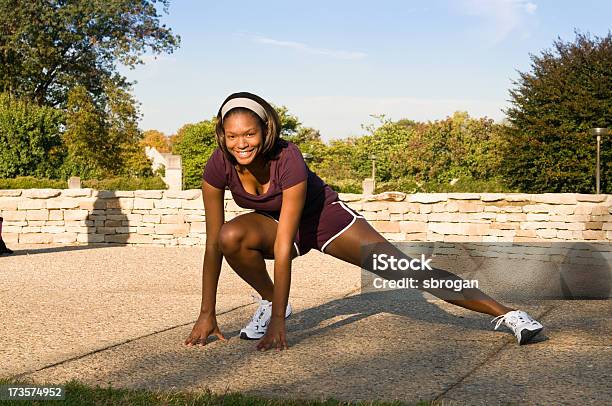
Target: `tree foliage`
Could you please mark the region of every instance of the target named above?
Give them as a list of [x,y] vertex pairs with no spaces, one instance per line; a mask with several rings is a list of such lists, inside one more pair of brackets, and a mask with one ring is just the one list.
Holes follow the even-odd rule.
[[40,104],[62,107],[66,106],[70,89],[81,85],[93,96],[95,104],[101,105],[105,88],[109,82],[115,87],[126,87],[126,80],[116,71],[118,62],[130,67],[141,62],[141,56],[148,51],[155,53],[171,52],[178,46],[180,38],[174,35],[170,29],[160,23],[160,10],[166,12],[170,0],[95,0],[83,1],[37,0],[28,1],[0,0],[0,90],[19,96],[29,98]]
[[170,142],[168,138],[164,133],[157,130],[152,129],[143,132],[142,146],[147,146],[155,148],[161,153],[169,153],[171,150]]
[[188,124],[182,127],[180,131],[180,137],[177,137],[173,147],[173,153],[181,155],[183,170],[183,179],[185,187],[189,189],[197,188],[201,188],[202,176],[203,170],[207,161],[217,146],[215,134],[215,119],[210,120],[205,120],[195,124]]
[[[595,137],[589,135],[589,129],[596,127],[610,127],[612,123],[612,35],[609,31],[607,36],[601,38],[577,33],[574,42],[565,42],[558,38],[553,44],[553,49],[531,56],[532,63],[530,72],[522,72],[510,93],[512,105],[507,112],[511,126],[505,133],[503,173],[511,185],[529,192],[593,192],[595,188],[594,176],[595,170]],[[612,194],[612,137],[603,138],[602,151],[602,190]]]
[[61,163],[62,155],[61,126],[63,119],[63,112],[50,107],[39,106],[27,100],[14,98],[5,93],[0,93],[0,178],[12,178],[18,176],[32,175],[40,177],[55,177],[57,168]]

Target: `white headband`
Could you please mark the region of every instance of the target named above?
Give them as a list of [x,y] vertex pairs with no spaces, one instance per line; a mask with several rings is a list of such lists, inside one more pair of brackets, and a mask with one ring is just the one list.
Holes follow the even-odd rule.
[[221,118],[222,122],[226,114],[231,110],[239,107],[248,109],[252,111],[258,115],[264,122],[267,122],[267,116],[264,108],[260,104],[255,101],[251,99],[245,98],[235,98],[230,100],[222,107],[221,112]]

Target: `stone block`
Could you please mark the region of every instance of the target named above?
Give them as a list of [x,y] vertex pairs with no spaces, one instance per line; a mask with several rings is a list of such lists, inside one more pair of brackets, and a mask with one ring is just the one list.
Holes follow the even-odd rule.
[[19,235],[19,244],[47,244],[53,242],[53,235],[44,233],[25,233]]
[[[364,211],[361,212],[361,213],[364,217],[366,220],[370,221],[375,220],[377,219],[377,215],[376,212]],[[227,214],[226,215],[226,221],[228,221],[229,220]]]
[[18,210],[30,210],[41,209],[46,208],[46,201],[41,199],[25,199],[23,200],[18,202]]
[[168,190],[164,191],[164,196],[169,199],[180,199],[187,200],[202,199],[202,194],[200,189],[192,189],[188,190]]
[[126,243],[135,244],[137,243],[142,244],[149,244],[154,242],[154,238],[150,235],[140,234],[129,233]]
[[557,230],[557,238],[563,239],[565,240],[569,240],[573,239],[573,232],[570,230]]
[[339,193],[339,197],[342,201],[347,202],[355,202],[360,200],[364,197],[363,196],[362,194],[348,193]]
[[79,207],[79,200],[71,198],[52,198],[46,201],[48,209],[71,209]]
[[174,215],[162,215],[161,218],[161,223],[164,224],[175,224],[184,223],[184,216]]
[[136,209],[153,209],[155,200],[140,198],[135,198],[133,202],[133,208]]
[[10,210],[4,210],[2,216],[3,217],[5,221],[22,221],[26,220],[26,212],[24,211]]
[[60,225],[56,226],[45,226],[41,227],[41,232],[46,233],[53,234],[64,233],[65,231],[65,226],[63,225]]
[[396,242],[401,241],[405,241],[405,234],[403,233],[398,233],[400,232],[396,233],[381,233],[381,235],[389,241],[394,241]]
[[92,211],[96,208],[95,206],[96,200],[97,202],[97,197],[91,197],[89,198],[85,198],[79,199],[79,209],[87,210]]
[[448,197],[449,199],[458,200],[480,200],[481,198],[480,194],[478,193],[448,193]]
[[538,213],[527,213],[526,216],[526,220],[529,221],[546,221],[549,219],[549,215],[548,214]]
[[574,205],[552,205],[554,206],[550,206],[550,213],[552,214],[567,215],[573,214],[576,208]]
[[18,203],[22,201],[22,199],[18,197],[0,197],[0,210],[17,210],[18,208]]
[[505,195],[500,193],[481,193],[480,196],[481,201],[486,202],[493,202],[503,200],[505,199]]
[[604,194],[577,194],[575,199],[579,202],[592,202],[596,203],[605,202],[608,195]]
[[448,193],[415,193],[417,194],[407,195],[407,202],[418,203],[432,203],[443,202],[448,199]]
[[592,212],[595,206],[595,204],[585,203],[581,203],[577,205],[576,204],[575,209],[573,214],[578,215],[590,215]]
[[64,213],[64,220],[85,220],[88,218],[89,212],[88,210],[65,210]]
[[36,199],[47,199],[56,197],[61,194],[61,190],[57,189],[27,189],[23,191],[22,196],[29,198]]
[[594,207],[591,213],[591,215],[604,215],[608,214],[608,207],[601,205]]
[[427,216],[429,222],[457,222],[457,216],[454,214],[441,212],[443,213],[432,213]]
[[206,226],[205,222],[194,222],[190,224],[190,232],[193,233],[205,233],[206,231]]
[[543,204],[537,204],[535,205],[527,205],[523,206],[522,211],[526,213],[549,213],[551,208],[551,206]]
[[154,226],[138,226],[137,229],[137,234],[147,235],[156,233],[155,232],[155,230]]
[[460,201],[459,200],[458,205],[459,212],[481,212],[485,209],[483,204],[479,202],[467,201]]
[[364,202],[362,207],[362,211],[368,211],[373,212],[380,211],[388,209],[388,202],[376,201],[373,201],[369,202]]
[[403,220],[410,221],[422,221],[427,222],[428,220],[428,216],[430,216],[426,214],[406,213],[404,214],[403,215]]
[[56,243],[72,243],[77,242],[77,233],[65,232],[64,233],[58,234],[54,234],[53,237],[53,242]]
[[542,194],[532,194],[532,200],[537,203],[560,204],[576,204],[577,200],[576,195],[572,193],[546,193]]
[[602,230],[603,228],[603,222],[593,221],[585,223],[585,226],[586,230]]
[[431,213],[432,209],[432,205],[428,204],[421,204],[420,206],[419,213],[423,214],[427,214]]
[[17,233],[4,233],[3,236],[3,241],[10,246],[9,247],[9,249],[11,244],[18,244],[19,242],[19,234]]
[[77,234],[77,241],[83,243],[100,243],[105,242],[105,235],[99,234],[90,233],[88,234]]
[[551,238],[555,238],[557,235],[557,230],[555,229],[537,229],[539,230],[535,230],[536,234],[538,237],[547,239]]
[[178,239],[179,245],[190,246],[194,246],[199,245],[201,244],[201,240],[197,238],[185,237],[183,237]]
[[504,200],[505,200],[509,202],[528,202],[532,200],[532,195],[528,194],[516,193],[508,193],[504,195]]
[[372,221],[371,224],[376,230],[382,233],[396,233],[400,232],[400,228],[399,224],[395,222],[385,221]]
[[122,225],[122,221],[112,220],[106,220],[104,224],[104,227],[108,228],[112,228],[121,227]]
[[22,195],[22,190],[20,189],[0,189],[0,197],[17,197]]
[[443,241],[446,242],[482,242],[483,237],[481,236],[465,235],[445,235]]
[[197,199],[193,200],[183,200],[180,206],[184,209],[204,209],[204,205],[202,200],[200,199]]
[[63,220],[63,210],[49,210],[49,216],[48,220],[55,221],[59,221]]
[[137,190],[135,191],[134,192],[134,197],[138,198],[149,199],[161,199],[163,195],[163,191],[161,190]]
[[605,240],[606,238],[606,232],[602,231],[590,230],[586,230],[582,231],[583,240]]
[[156,208],[162,208],[160,209],[169,208],[173,209],[180,208],[181,208],[182,200],[178,199],[169,199],[163,198],[165,199],[157,200],[153,200],[154,206]]
[[390,213],[406,213],[410,212],[414,213],[418,213],[419,209],[419,205],[414,203],[404,202],[390,202],[386,205]]
[[29,220],[43,220],[45,221],[49,219],[49,211],[45,209],[40,209],[42,210],[27,210],[26,213],[26,219]]
[[28,224],[28,228],[31,227],[41,227],[47,225],[64,225],[62,224],[47,224],[46,225],[47,221],[41,220],[31,220],[27,222]]
[[142,220],[143,223],[160,223],[161,221],[161,215],[143,215]]
[[18,233],[22,232],[23,227],[21,226],[5,225],[3,224],[2,228],[3,236],[3,238],[5,234],[3,233]]
[[185,223],[186,224],[155,224],[155,233],[161,235],[173,235],[186,236],[189,231],[189,224]]
[[404,233],[426,233],[428,230],[428,222],[410,221],[399,221],[399,227],[400,231]]
[[91,197],[92,195],[92,189],[88,188],[76,188],[74,189],[66,189],[62,191],[62,196],[67,197]]
[[104,242],[113,243],[123,244],[127,243],[129,236],[129,234],[125,233],[123,234],[118,234],[104,235]]
[[411,234],[406,234],[405,241],[427,241],[427,233],[409,233]]
[[206,218],[205,215],[195,215],[189,214],[185,216],[185,221],[190,222],[204,222]]

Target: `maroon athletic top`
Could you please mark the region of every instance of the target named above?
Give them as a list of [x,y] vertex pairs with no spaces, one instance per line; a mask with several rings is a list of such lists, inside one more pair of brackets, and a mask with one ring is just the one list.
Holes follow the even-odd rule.
[[275,158],[270,161],[270,184],[268,190],[263,195],[254,195],[246,192],[233,165],[226,157],[220,148],[215,149],[204,168],[203,179],[209,184],[219,189],[229,188],[236,203],[243,208],[267,212],[280,212],[282,201],[282,191],[302,181],[307,180],[307,193],[302,218],[306,217],[321,211],[323,207],[338,199],[338,194],[334,191],[320,178],[308,168],[298,147],[290,142],[281,140],[277,143],[279,149]]

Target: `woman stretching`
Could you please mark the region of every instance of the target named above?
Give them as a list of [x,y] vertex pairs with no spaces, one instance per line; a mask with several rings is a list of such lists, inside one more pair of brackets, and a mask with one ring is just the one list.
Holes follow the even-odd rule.
[[[366,220],[341,201],[336,193],[308,168],[298,148],[293,144],[280,139],[280,121],[278,115],[268,102],[254,94],[243,92],[230,95],[222,104],[217,116],[216,135],[218,146],[204,168],[202,187],[206,219],[206,244],[203,268],[201,312],[185,344],[190,345],[204,345],[211,334],[225,340],[218,327],[215,312],[217,287],[223,256],[238,275],[257,291],[262,299],[252,319],[239,333],[242,339],[260,339],[257,350],[287,349],[285,320],[292,312],[288,299],[290,288],[292,259],[314,248],[339,259],[371,271],[386,279],[413,278],[419,285],[425,271],[382,272],[373,269],[373,255],[385,254],[409,259],[375,230]],[[440,289],[422,289],[446,301],[471,310],[495,316],[496,330],[502,322],[514,332],[519,344],[524,344],[543,329],[542,325],[522,311],[506,307],[475,288],[460,290]],[[224,223],[224,191],[227,186],[240,207],[255,210]],[[429,279],[460,281],[459,276],[434,268],[425,272]],[[269,277],[264,259],[274,259],[274,283]]]

